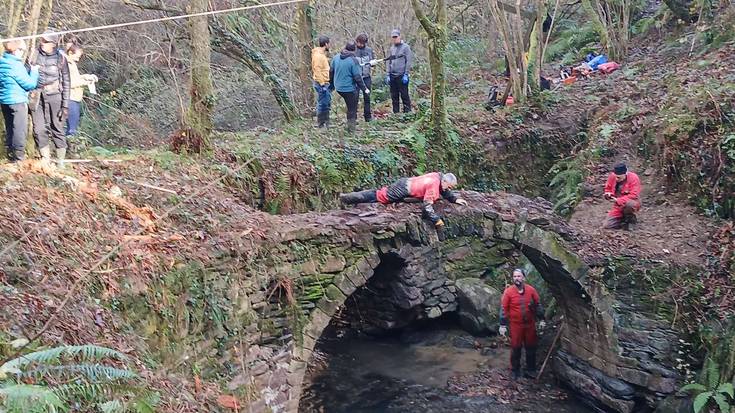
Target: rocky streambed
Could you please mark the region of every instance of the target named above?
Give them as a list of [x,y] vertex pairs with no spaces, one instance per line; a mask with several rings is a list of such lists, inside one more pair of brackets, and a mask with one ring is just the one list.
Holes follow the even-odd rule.
[[[568,413],[590,411],[575,396],[557,384],[550,369],[539,382],[526,378],[512,382],[508,370],[509,346],[498,338],[475,337],[461,330],[455,329],[454,319],[446,318],[424,326],[381,337],[359,337],[356,332],[331,327],[317,346],[316,359],[310,366],[299,408],[299,412],[325,412],[336,413],[359,412],[370,413],[450,412],[485,413],[514,411]],[[542,355],[554,334],[548,332],[543,336]]]

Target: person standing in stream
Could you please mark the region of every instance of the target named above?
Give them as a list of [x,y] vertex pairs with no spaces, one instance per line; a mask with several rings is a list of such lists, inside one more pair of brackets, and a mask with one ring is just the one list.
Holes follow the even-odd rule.
[[499,334],[505,338],[510,325],[511,355],[510,359],[513,379],[518,380],[521,376],[521,362],[522,352],[525,347],[526,355],[526,366],[525,373],[527,377],[536,378],[536,349],[537,345],[536,320],[541,320],[539,326],[542,330],[545,326],[544,312],[539,296],[535,288],[525,282],[526,272],[522,269],[515,269],[512,274],[512,280],[513,284],[505,289],[501,301]]
[[354,42],[348,42],[340,54],[333,57],[330,68],[330,84],[342,97],[347,107],[347,130],[348,134],[353,134],[356,129],[357,108],[359,96],[358,91],[362,90],[365,95],[369,95],[370,91],[363,82],[362,69],[355,55],[356,45]]
[[59,167],[63,167],[67,146],[65,130],[65,122],[68,116],[71,88],[70,72],[65,55],[56,47],[60,36],[48,30],[41,36],[38,54],[34,63],[39,66],[39,75],[38,88],[31,93],[30,108],[36,145],[44,162],[50,162],[49,133],[54,143]]
[[386,80],[390,87],[393,113],[396,114],[400,112],[400,102],[402,99],[403,105],[403,112],[407,113],[411,112],[411,102],[409,94],[409,72],[411,71],[413,62],[413,55],[410,46],[402,41],[400,30],[394,29],[391,34],[393,44],[390,49],[390,55],[388,59],[388,74]]

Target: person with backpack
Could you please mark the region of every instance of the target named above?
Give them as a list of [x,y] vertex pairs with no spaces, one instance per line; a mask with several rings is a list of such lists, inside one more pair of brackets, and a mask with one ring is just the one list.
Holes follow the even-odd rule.
[[350,135],[355,132],[356,128],[357,109],[359,96],[358,91],[362,90],[365,95],[369,95],[370,91],[363,82],[362,71],[355,54],[356,46],[355,42],[348,42],[340,54],[335,56],[332,60],[330,68],[330,84],[342,97],[347,107],[347,131]]
[[403,112],[407,113],[411,112],[411,103],[409,93],[409,72],[411,71],[413,60],[413,55],[410,46],[402,41],[400,30],[394,29],[391,34],[393,43],[390,49],[390,55],[388,59],[388,72],[385,83],[389,84],[392,102],[393,113],[396,114],[400,112],[400,101],[403,101]]
[[0,61],[0,106],[4,120],[6,132],[6,138],[5,142],[8,158],[11,162],[22,161],[25,157],[25,149],[28,120],[28,92],[36,88],[39,76],[38,67],[32,67],[29,73],[22,59],[27,46],[23,40],[8,41],[3,45],[4,51]]
[[58,165],[61,169],[66,155],[67,143],[65,131],[65,121],[68,116],[71,90],[71,82],[69,68],[66,57],[57,47],[59,36],[51,31],[46,31],[41,37],[37,56],[34,63],[39,66],[39,77],[37,89],[31,92],[30,107],[35,142],[43,161],[49,164],[51,155],[49,138],[49,134],[53,141],[56,151]]

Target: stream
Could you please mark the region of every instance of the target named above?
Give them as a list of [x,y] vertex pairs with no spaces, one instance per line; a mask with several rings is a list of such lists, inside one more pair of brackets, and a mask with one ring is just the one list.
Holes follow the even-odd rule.
[[[333,329],[325,333],[310,364],[300,405],[299,412],[352,413],[464,412],[468,413],[507,412],[511,411],[569,413],[587,412],[592,410],[555,383],[549,366],[540,383],[527,378],[516,382],[511,380],[508,365],[510,348],[497,338],[478,338],[445,325],[441,325],[383,337],[359,337],[353,332]],[[542,345],[539,352],[539,363],[543,362],[547,346]],[[553,333],[549,332],[546,337],[548,342]]]

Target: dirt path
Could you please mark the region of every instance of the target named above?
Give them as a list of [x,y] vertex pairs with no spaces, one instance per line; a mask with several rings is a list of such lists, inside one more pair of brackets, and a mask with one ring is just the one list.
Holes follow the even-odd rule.
[[[647,166],[635,155],[624,148],[636,148],[625,137],[618,141],[618,154],[613,160],[608,159],[597,167],[595,173],[588,178],[584,197],[575,209],[570,221],[571,226],[583,233],[588,241],[589,248],[609,254],[622,254],[634,257],[658,259],[686,265],[703,265],[707,239],[716,227],[713,221],[699,213],[683,196],[668,189],[655,167]],[[638,174],[642,184],[642,208],[638,215],[638,223],[631,231],[619,230],[602,230],[602,225],[612,205],[603,198],[603,188],[612,165],[617,162],[626,162],[629,170]]]

